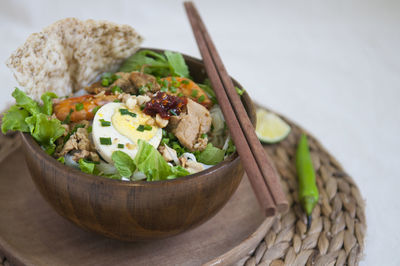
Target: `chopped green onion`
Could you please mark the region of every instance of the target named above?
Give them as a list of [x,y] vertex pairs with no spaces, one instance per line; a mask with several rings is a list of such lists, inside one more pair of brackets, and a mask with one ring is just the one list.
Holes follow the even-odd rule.
[[176,93],[177,92],[177,88],[172,86],[168,89],[173,93]]
[[119,103],[120,103],[120,100],[116,99],[112,102]]
[[209,136],[205,133],[203,133],[203,135],[202,133],[200,137],[203,139],[207,138]]
[[143,87],[140,87],[138,93],[139,91],[140,96],[141,95],[145,94],[148,90],[149,89],[145,86],[141,86]]
[[119,110],[122,116],[123,115],[128,115],[134,117],[138,116],[136,114],[131,112],[127,109],[119,109]]
[[84,106],[83,103],[77,103],[75,106],[75,110],[78,111],[83,110]]
[[87,127],[87,132],[90,133],[92,132],[92,126],[91,125]]
[[245,91],[244,89],[241,89],[236,86],[235,87],[236,91],[240,97],[241,96],[242,96]]
[[143,132],[145,130],[144,125],[140,125],[137,127],[137,131]]
[[176,112],[172,109],[169,110],[169,111],[172,115],[177,116],[178,116]]
[[198,102],[201,103],[205,100],[205,96],[203,95],[202,95],[198,98]]
[[177,97],[178,96],[179,97],[183,97],[184,95],[182,92],[178,93]]
[[118,86],[114,86],[111,88],[111,92],[115,94],[116,92],[121,93],[123,92],[121,88]]
[[107,127],[111,126],[111,122],[109,121],[105,121],[104,119],[100,119],[101,125],[103,127]]
[[117,147],[121,149],[125,148],[124,147],[124,144],[118,144]]
[[105,87],[109,86],[109,79],[102,79],[101,84],[104,88]]
[[70,109],[69,113],[66,117],[62,122],[62,124],[69,124],[70,123],[70,119],[71,115],[72,114],[74,110],[72,109]]
[[96,112],[102,107],[99,106],[97,106],[93,108],[91,112],[94,114],[98,113]]
[[190,83],[188,80],[185,79],[181,81],[181,83],[186,85]]
[[168,138],[164,138],[161,140],[161,144],[168,144],[170,139]]
[[98,138],[100,139],[100,144],[105,145],[111,145],[112,143],[111,138],[107,138],[102,137]]
[[163,92],[167,92],[168,91],[168,87],[161,87],[160,91]]
[[151,131],[152,130],[152,126],[148,125],[145,125],[144,128],[144,130]]
[[65,159],[62,155],[62,157],[60,157],[56,160],[62,163],[63,164],[65,164]]
[[192,97],[197,97],[198,93],[198,90],[194,89],[191,94]]

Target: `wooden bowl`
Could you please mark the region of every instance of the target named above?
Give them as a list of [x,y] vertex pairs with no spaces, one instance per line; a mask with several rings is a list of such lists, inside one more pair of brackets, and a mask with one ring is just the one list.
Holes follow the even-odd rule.
[[[195,227],[206,221],[216,214],[225,204],[238,187],[244,173],[240,160],[236,153],[219,164],[201,172],[172,180],[148,182],[144,181],[130,182],[109,179],[84,173],[76,169],[63,165],[50,156],[46,154],[28,133],[22,133],[22,139],[26,161],[35,185],[46,200],[59,214],[84,229],[98,233],[108,237],[126,241],[137,241],[159,239],[178,234]],[[206,76],[203,64],[200,60],[184,55],[194,81],[202,82]],[[255,113],[254,107],[247,93],[243,93],[242,100],[254,125]],[[235,80],[235,85],[241,87]],[[151,49],[157,52],[162,50]]]

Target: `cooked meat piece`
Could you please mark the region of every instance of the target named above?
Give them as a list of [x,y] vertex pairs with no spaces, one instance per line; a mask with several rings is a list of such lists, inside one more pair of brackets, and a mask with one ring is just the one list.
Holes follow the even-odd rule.
[[169,127],[178,139],[180,143],[191,151],[202,150],[206,147],[207,143],[207,138],[201,138],[202,133],[207,133],[210,129],[212,120],[209,113],[208,109],[201,105],[189,99],[188,100],[186,108],[186,113],[182,113],[178,116],[173,116],[170,118]]
[[73,160],[77,161],[81,158],[90,158],[94,161],[98,161],[99,158],[93,146],[90,141],[88,132],[86,128],[78,128],[76,132],[70,136],[70,137],[59,152],[56,153],[56,156],[63,156],[70,152],[74,152]]
[[110,85],[110,89],[116,86],[120,87],[125,93],[133,94],[137,94],[138,92],[138,88],[136,88],[134,84],[131,82],[130,78],[131,74],[130,73],[118,72],[115,74],[121,77],[119,78]]
[[166,145],[162,145],[164,146],[159,146],[159,151],[162,155],[164,159],[168,162],[177,160],[177,154],[176,150],[175,150],[171,148]]
[[131,72],[130,75],[130,80],[137,91],[141,88],[146,86],[148,90],[153,93],[158,91],[160,90],[160,86],[157,81],[155,77],[151,75],[139,72]]
[[165,128],[168,124],[169,120],[165,119],[164,119],[158,114],[156,114],[156,124],[161,128]]
[[199,172],[203,170],[204,170],[204,169],[203,165],[197,162],[191,160],[187,160],[186,163],[185,168],[192,174]]
[[103,91],[108,91],[111,89],[107,87],[104,87],[101,85],[101,81],[97,81],[99,82],[96,82],[92,84],[88,87],[85,88],[86,91],[90,94],[97,94]]

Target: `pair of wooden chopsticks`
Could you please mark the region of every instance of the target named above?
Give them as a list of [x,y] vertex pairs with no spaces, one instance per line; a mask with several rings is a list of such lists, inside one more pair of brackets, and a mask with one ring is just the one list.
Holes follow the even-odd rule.
[[278,212],[282,213],[288,211],[288,203],[283,192],[280,184],[279,177],[277,173],[255,133],[254,128],[234,87],[233,83],[224,66],[197,10],[192,2],[185,2],[184,5],[196,40],[205,65],[206,71],[214,90],[232,137],[253,189],[260,204],[267,216],[271,216]]

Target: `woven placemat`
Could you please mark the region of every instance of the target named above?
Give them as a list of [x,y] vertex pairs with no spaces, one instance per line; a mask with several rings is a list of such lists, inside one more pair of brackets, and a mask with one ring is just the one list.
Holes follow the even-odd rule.
[[[316,170],[320,199],[312,214],[313,220],[310,230],[306,233],[306,218],[297,199],[297,182],[294,158],[297,142],[302,132],[308,133],[288,120],[284,119],[292,126],[292,131],[285,140],[277,144],[264,146],[275,163],[276,167],[282,178],[282,183],[291,207],[288,213],[276,218],[275,222],[264,238],[250,254],[239,261],[238,265],[326,265],[357,265],[362,256],[366,226],[364,202],[355,183],[345,172],[340,165],[320,144],[315,138],[308,134],[309,143],[314,166]],[[0,162],[20,145],[19,137],[15,134],[5,136],[0,133]],[[0,254],[0,265],[10,265],[6,258]]]
[[[282,216],[277,218],[272,227],[261,242],[250,256],[242,260],[246,266],[258,265],[357,265],[362,256],[364,247],[364,240],[366,229],[365,204],[357,186],[341,166],[322,146],[317,140],[298,126],[284,118],[292,128],[290,135],[283,141],[278,144],[265,146],[269,155],[273,160],[282,179],[282,184],[291,206],[289,212]],[[298,141],[302,132],[307,134],[309,142],[313,164],[316,171],[317,184],[320,195],[319,203],[315,208],[312,214],[312,222],[310,230],[306,233],[306,218],[299,204],[297,190],[298,186],[295,165],[295,153]]]

